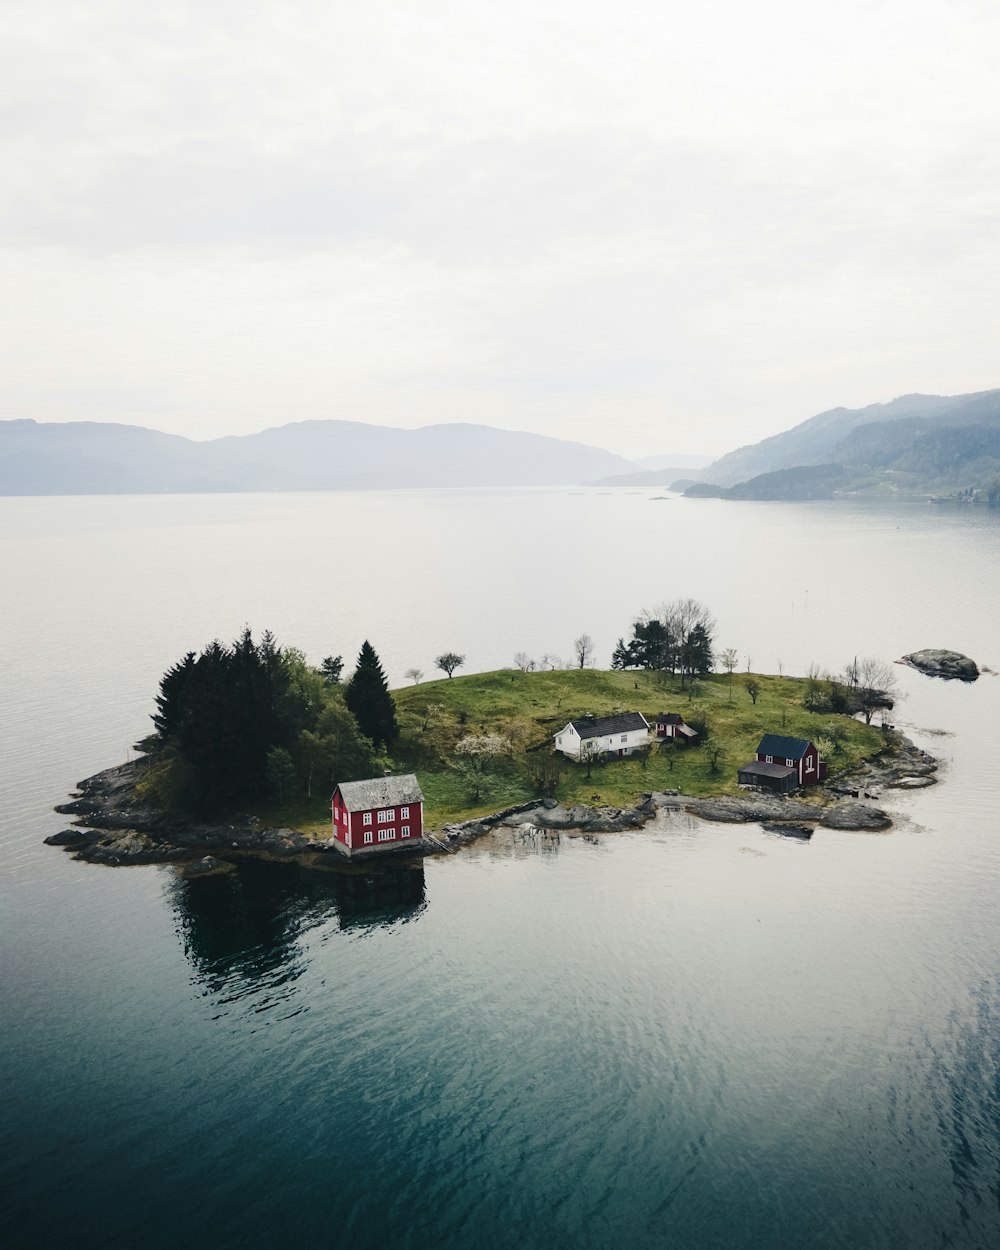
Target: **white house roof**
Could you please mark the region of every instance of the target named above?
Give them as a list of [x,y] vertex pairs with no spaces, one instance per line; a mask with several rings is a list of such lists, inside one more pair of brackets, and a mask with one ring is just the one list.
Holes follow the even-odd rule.
[[648,723],[639,712],[626,712],[609,716],[580,718],[570,722],[573,728],[582,740],[639,730],[648,730]]
[[337,788],[341,795],[345,808],[351,812],[422,802],[423,796],[415,774],[400,775],[339,783]]

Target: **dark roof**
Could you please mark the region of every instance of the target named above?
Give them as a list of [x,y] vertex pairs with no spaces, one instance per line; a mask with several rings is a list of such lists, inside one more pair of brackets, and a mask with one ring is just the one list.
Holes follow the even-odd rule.
[[346,809],[351,812],[422,802],[423,796],[415,774],[401,775],[339,783],[338,787]]
[[674,724],[682,723],[683,719],[679,714],[673,713],[664,713],[660,712],[657,717],[657,723]]
[[648,723],[639,712],[626,712],[604,717],[587,717],[574,720],[570,722],[581,739],[585,739],[648,728]]
[[761,762],[754,760],[738,768],[738,774],[750,774],[775,778],[784,778],[790,775],[797,777],[797,771],[792,767],[770,763]]
[[771,734],[765,734],[760,741],[757,750],[758,754],[777,756],[794,759],[801,759],[812,744],[807,740]]

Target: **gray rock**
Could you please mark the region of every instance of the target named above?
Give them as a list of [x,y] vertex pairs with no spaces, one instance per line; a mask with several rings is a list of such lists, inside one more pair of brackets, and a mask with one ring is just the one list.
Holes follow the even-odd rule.
[[762,822],[762,828],[767,832],[803,840],[811,838],[814,827],[795,823]]
[[883,830],[891,827],[892,821],[883,810],[866,803],[848,800],[840,802],[833,806],[824,810],[821,823],[826,827],[836,829],[854,831]]
[[589,826],[596,817],[595,812],[591,809],[577,805],[571,808],[567,808],[560,804],[538,811],[536,819],[537,823],[543,827],[552,828],[580,828]]
[[975,681],[979,675],[979,668],[972,659],[958,652],[934,648],[921,650],[902,656],[902,662],[928,675],[949,679],[957,679],[967,681]]
[[193,863],[185,866],[182,870],[182,875],[188,878],[204,877],[210,875],[223,875],[234,871],[234,865],[209,855]]
[[47,837],[43,840],[46,845],[61,847],[73,847],[82,845],[88,842],[99,840],[100,835],[93,832],[80,829],[66,829]]
[[815,821],[819,819],[820,809],[812,805],[776,795],[761,795],[748,796],[723,796],[712,798],[688,798],[685,805],[690,812],[705,819],[724,822],[794,821],[800,822]]

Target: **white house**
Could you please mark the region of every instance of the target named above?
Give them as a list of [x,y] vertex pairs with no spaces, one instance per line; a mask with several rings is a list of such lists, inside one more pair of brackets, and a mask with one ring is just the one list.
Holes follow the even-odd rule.
[[639,712],[628,712],[604,717],[585,717],[570,722],[554,736],[556,749],[571,758],[578,759],[590,753],[607,753],[628,757],[636,748],[647,745],[650,725]]

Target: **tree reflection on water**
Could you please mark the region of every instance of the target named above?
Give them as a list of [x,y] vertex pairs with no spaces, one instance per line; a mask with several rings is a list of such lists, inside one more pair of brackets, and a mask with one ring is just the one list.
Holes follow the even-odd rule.
[[230,875],[192,879],[176,878],[169,887],[178,936],[197,978],[208,993],[230,999],[268,987],[287,986],[301,975],[306,965],[299,938],[318,926],[336,923],[341,930],[386,927],[415,920],[426,906],[424,863],[420,862],[363,871],[350,864],[336,871],[313,871],[298,866],[246,860]]

